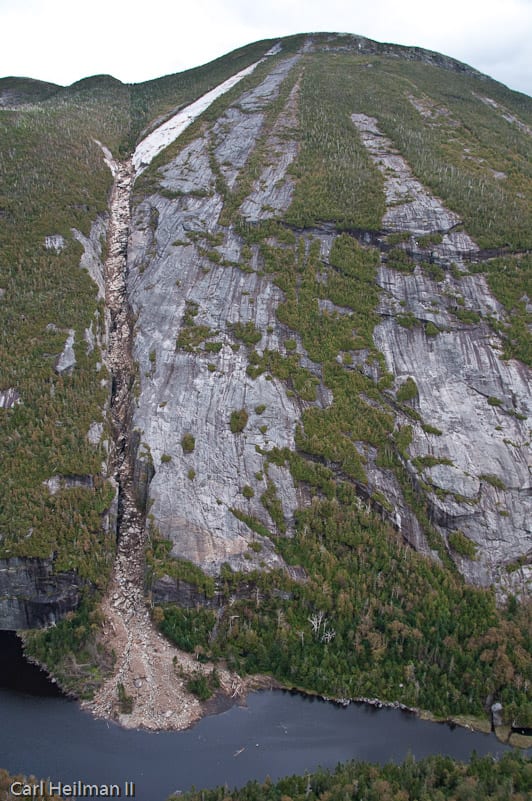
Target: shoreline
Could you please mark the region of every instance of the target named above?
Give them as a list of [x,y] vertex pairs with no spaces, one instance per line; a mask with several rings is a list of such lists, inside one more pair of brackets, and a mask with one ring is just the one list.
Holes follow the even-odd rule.
[[[273,677],[263,674],[241,677],[241,683],[236,694],[226,685],[221,687],[213,696],[205,701],[190,705],[186,703],[187,699],[182,693],[176,692],[175,702],[182,712],[177,719],[164,721],[167,725],[155,729],[152,722],[139,715],[129,714],[108,715],[95,708],[92,700],[82,700],[72,692],[64,689],[56,677],[44,666],[25,652],[23,634],[19,633],[24,659],[44,673],[52,684],[60,690],[64,698],[76,702],[82,710],[88,712],[95,718],[114,723],[124,729],[155,732],[164,731],[182,731],[190,729],[203,718],[221,714],[236,705],[246,705],[248,694],[265,690],[276,690],[309,698],[313,698],[345,708],[351,704],[365,705],[377,709],[390,709],[399,710],[425,721],[459,727],[470,731],[494,736],[499,742],[523,750],[532,748],[532,738],[513,732],[510,726],[492,728],[489,720],[472,716],[460,715],[440,717],[430,711],[408,706],[398,701],[387,701],[377,698],[370,698],[362,696],[353,698],[337,698],[294,685],[285,685]],[[189,714],[183,715],[183,705]]]

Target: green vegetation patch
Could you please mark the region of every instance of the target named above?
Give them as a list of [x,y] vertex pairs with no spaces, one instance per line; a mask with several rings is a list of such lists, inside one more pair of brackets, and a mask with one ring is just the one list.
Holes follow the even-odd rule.
[[277,495],[276,487],[273,481],[268,480],[266,490],[261,494],[260,499],[262,504],[281,533],[286,533],[286,525],[282,506],[280,500]]
[[503,490],[506,489],[506,484],[501,478],[496,475],[492,474],[481,474],[479,477],[481,481],[483,481],[491,485],[492,487]]
[[472,541],[462,532],[459,529],[450,533],[448,539],[450,547],[457,553],[469,559],[474,559],[476,555],[477,545]]
[[112,670],[115,657],[102,646],[98,636],[102,621],[99,612],[93,608],[93,600],[88,594],[76,612],[68,613],[63,620],[58,621],[54,627],[24,633],[24,643],[25,653],[46,667],[56,679],[64,691],[72,693],[83,699],[91,698]]
[[419,394],[416,382],[413,378],[409,376],[399,387],[396,394],[396,397],[399,402],[408,402],[414,400],[418,398]]
[[479,313],[472,310],[457,308],[453,310],[453,314],[462,322],[466,324],[475,324],[480,322],[481,317]]
[[166,605],[162,607],[163,617],[159,624],[161,631],[182,650],[193,652],[196,647],[205,644],[209,634],[214,626],[216,615],[214,611],[200,607],[193,610],[177,607],[173,605]]
[[[97,338],[103,333],[104,310],[88,272],[79,268],[83,247],[72,236],[72,227],[88,236],[95,218],[106,210],[112,176],[94,139],[106,142],[113,150],[118,144],[127,120],[127,89],[114,81],[63,88],[31,109],[0,112],[0,287],[5,291],[1,300],[0,355],[2,366],[2,388],[15,387],[21,402],[12,408],[0,410],[1,425],[0,462],[6,478],[0,490],[0,557],[56,555],[55,570],[75,569],[101,586],[108,574],[107,558],[112,556],[113,544],[101,535],[101,517],[114,493],[100,481],[101,465],[106,456],[102,446],[89,443],[87,433],[92,422],[101,422],[109,391],[107,371],[96,367],[104,361],[98,347],[88,353],[83,331],[91,327]],[[45,483],[52,475],[93,477],[93,489],[71,488],[51,496]],[[58,374],[54,369],[70,329],[75,330],[75,365],[70,374]],[[64,239],[58,249],[45,247],[45,238],[58,235]],[[93,246],[105,256],[105,243],[95,241]]]
[[255,517],[235,508],[231,508],[230,510],[233,515],[242,522],[246,524],[250,529],[261,536],[269,538],[271,537],[271,533],[268,528]]
[[249,418],[247,411],[243,408],[241,409],[232,411],[230,417],[230,429],[233,434],[237,434],[242,432],[246,426]]
[[234,337],[240,340],[245,344],[250,346],[258,343],[262,339],[262,334],[257,329],[253,322],[250,321],[245,323],[239,322],[231,325],[230,329]]
[[422,263],[423,270],[432,280],[438,283],[444,281],[446,274],[445,269],[439,265],[435,263]]
[[400,231],[391,233],[386,236],[386,241],[390,246],[394,246],[403,243],[409,242],[412,235],[409,231]]
[[214,668],[210,674],[205,674],[198,670],[187,680],[187,689],[197,697],[201,701],[205,701],[209,699],[220,686],[220,682],[215,669]]
[[432,337],[436,336],[440,333],[440,329],[433,323],[430,321],[425,324],[425,331],[426,335]]
[[408,255],[404,249],[395,247],[390,250],[387,255],[387,267],[403,272],[412,273],[415,267],[415,261]]
[[250,355],[247,374],[254,378],[266,372],[283,380],[304,400],[311,401],[316,400],[316,389],[319,384],[319,379],[308,370],[299,365],[300,357],[295,354],[283,356],[277,351],[265,350],[261,356],[254,350]]
[[402,327],[410,330],[417,327],[421,325],[420,321],[416,318],[414,314],[409,312],[402,314],[398,314],[396,317],[397,323]]
[[120,712],[123,714],[131,714],[133,710],[134,702],[133,697],[127,694],[124,687],[123,683],[118,683],[117,687]]
[[526,255],[521,257],[510,257],[492,260],[471,266],[472,272],[480,272],[485,274],[491,291],[503,306],[507,314],[507,320],[502,323],[490,317],[490,324],[503,340],[504,348],[503,359],[516,358],[532,367],[532,337],[530,333],[532,322],[532,314],[529,306],[532,295],[532,256]]
[[192,301],[187,301],[181,327],[176,342],[176,349],[182,349],[189,352],[197,352],[202,344],[207,352],[212,352],[221,349],[222,343],[215,342],[211,343],[204,341],[219,334],[205,325],[201,325],[196,323],[195,319],[199,312],[198,304]]
[[454,463],[449,458],[443,457],[436,457],[432,455],[427,455],[423,456],[415,457],[411,462],[420,470],[433,467],[439,465],[451,465]]
[[287,221],[299,227],[311,227],[323,221],[333,221],[338,228],[355,228],[378,229],[385,209],[382,176],[370,159],[350,118],[355,108],[358,91],[357,83],[338,65],[336,57],[314,54],[306,62],[301,84],[300,101],[300,148],[298,158],[289,170],[296,180],[292,204],[286,216]]
[[420,247],[425,248],[429,248],[435,245],[441,244],[443,240],[442,234],[439,232],[432,232],[422,236],[417,237],[417,243]]
[[[515,604],[499,610],[491,593],[466,585],[459,576],[414,552],[378,519],[361,511],[353,487],[338,481],[331,499],[314,500],[311,508],[298,512],[295,538],[276,538],[275,543],[288,564],[302,566],[308,579],[296,583],[283,571],[243,574],[224,571],[219,588],[225,598],[237,598],[217,622],[216,631],[203,629],[203,638],[199,643],[210,658],[222,657],[236,670],[252,673],[270,672],[286,685],[305,688],[334,697],[379,697],[430,710],[439,715],[466,714],[483,717],[486,694],[491,692],[506,705],[514,704],[524,720],[527,701],[523,680],[529,668],[530,633],[527,608]],[[202,609],[198,626],[205,620]]]
[[438,436],[441,436],[443,432],[439,429],[431,424],[423,423],[422,426],[423,431],[426,433]]
[[183,435],[181,442],[182,448],[184,453],[188,454],[193,452],[195,448],[195,438],[189,431]]
[[[223,799],[234,801],[328,801],[347,801],[358,798],[368,801],[406,801],[426,798],[435,801],[454,801],[462,798],[477,801],[526,801],[530,787],[530,759],[515,752],[506,752],[498,760],[490,756],[480,757],[474,754],[468,763],[458,762],[447,756],[432,756],[419,761],[409,756],[403,764],[376,765],[363,762],[350,762],[337,766],[334,771],[320,770],[300,776],[292,776],[273,782],[268,778],[263,782],[251,781],[239,789],[232,789],[229,797],[226,787],[198,791],[194,789],[179,796],[179,801],[219,801]],[[176,795],[168,801],[178,801]]]

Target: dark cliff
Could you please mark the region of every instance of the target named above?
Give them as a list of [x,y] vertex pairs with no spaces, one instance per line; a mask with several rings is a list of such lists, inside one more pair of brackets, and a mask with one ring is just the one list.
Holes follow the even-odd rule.
[[54,624],[68,612],[72,612],[78,607],[83,587],[85,583],[75,571],[64,573],[54,573],[53,559],[21,558],[0,560],[0,628],[6,630],[19,630],[42,627]]

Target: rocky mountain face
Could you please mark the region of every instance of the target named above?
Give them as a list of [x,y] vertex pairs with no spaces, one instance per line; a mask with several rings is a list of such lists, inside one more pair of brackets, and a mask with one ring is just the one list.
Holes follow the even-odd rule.
[[[0,531],[0,628],[42,627],[74,611],[95,585],[103,592],[100,647],[120,643],[120,657],[94,700],[93,710],[108,717],[129,692],[137,707],[128,724],[164,728],[184,725],[199,714],[196,700],[187,713],[174,708],[168,678],[181,658],[153,629],[153,620],[182,648],[208,654],[229,641],[246,654],[258,647],[252,620],[267,596],[281,641],[333,643],[337,633],[323,611],[360,621],[343,636],[380,661],[385,640],[377,615],[391,614],[394,648],[399,640],[407,689],[394,695],[418,703],[420,684],[409,666],[424,636],[412,602],[400,563],[422,584],[431,573],[459,610],[473,584],[492,605],[484,625],[509,633],[493,602],[526,605],[530,590],[532,544],[530,314],[530,101],[443,55],[326,33],[255,45],[198,76],[129,91],[106,76],[76,86],[71,108],[84,124],[80,172],[90,201],[81,213],[76,195],[56,228],[48,213],[34,225],[36,245],[16,244],[38,250],[49,283],[85,281],[77,308],[46,312],[32,334],[39,370],[35,393],[18,360],[0,388],[0,412],[7,422],[6,452],[27,503],[20,515],[7,512]],[[14,115],[48,114],[52,127],[65,114],[67,90],[19,85],[11,79],[1,97],[7,131]],[[333,548],[359,526],[392,550],[350,576]],[[453,649],[464,635],[481,650],[485,640],[469,631],[447,636],[451,673],[457,670]],[[337,565],[334,579],[324,581],[306,556],[321,548],[323,566]],[[33,654],[49,664],[55,647],[49,636],[34,639]],[[22,231],[20,210],[0,207],[0,219]],[[0,304],[13,303],[7,267]],[[29,479],[24,472],[32,442],[37,456]],[[188,660],[181,661],[180,691],[186,695]],[[240,680],[228,672],[222,685],[235,693]],[[31,429],[34,408],[46,409],[41,426]],[[290,617],[305,592],[298,629]],[[162,668],[157,675],[150,658],[159,652]],[[520,657],[505,655],[519,676]],[[256,665],[272,670],[263,654]]]
[[[163,169],[162,191],[176,199],[152,194],[137,206],[132,222],[128,269],[130,298],[136,319],[134,354],[140,369],[140,393],[133,420],[156,470],[149,487],[150,513],[162,536],[172,539],[174,555],[191,561],[216,576],[225,561],[239,569],[249,570],[265,559],[270,566],[282,563],[268,538],[255,533],[231,511],[240,507],[267,527],[273,522],[259,499],[268,482],[260,449],[294,447],[295,428],[301,414],[301,400],[287,396],[283,381],[262,375],[255,379],[248,376],[249,351],[237,334],[249,327],[261,350],[284,350],[283,339],[290,334],[279,325],[275,312],[283,297],[279,289],[253,269],[243,272],[239,266],[243,244],[232,228],[217,225],[224,201],[216,189],[216,176],[208,161],[210,151],[230,189],[248,160],[262,129],[265,108],[278,95],[280,86],[297,62],[297,57],[282,60],[256,88],[245,93],[216,122],[211,131],[189,145]],[[299,502],[288,468],[276,467],[270,469],[286,523],[290,524]],[[201,254],[210,236],[220,241],[214,252],[230,264],[214,269],[208,257]],[[248,419],[242,431],[231,431],[231,414],[244,408]],[[244,557],[253,541],[261,542],[261,551],[248,561]],[[280,212],[290,199],[289,191],[276,201]],[[245,486],[251,487],[254,495],[247,500],[241,495]],[[190,450],[183,444],[187,435],[195,440]],[[281,182],[290,159],[284,158],[285,168],[275,179]],[[259,192],[249,202],[261,203]],[[319,374],[319,365],[310,366]],[[322,404],[328,395],[324,388]]]
[[47,626],[53,624],[67,613],[75,610],[80,602],[82,583],[79,577],[74,571],[55,575],[52,560],[15,558],[0,561],[0,612],[3,630],[16,630]]
[[[239,219],[253,226],[264,220],[282,219],[292,201],[294,180],[288,171],[298,153],[297,133],[302,52],[277,63],[254,89],[239,94],[218,118],[158,169],[159,189],[134,205],[128,255],[128,288],[136,323],[134,353],[140,369],[140,390],[132,422],[155,469],[149,489],[149,516],[164,538],[172,540],[172,555],[189,560],[215,576],[225,561],[239,571],[281,564],[271,542],[243,522],[236,509],[278,534],[278,527],[260,499],[269,484],[275,485],[284,532],[290,532],[296,510],[309,501],[308,493],[296,488],[287,466],[266,465],[268,449],[294,449],[296,431],[305,407],[327,408],[332,399],[318,363],[311,361],[297,333],[282,325],[275,313],[284,295],[266,274],[258,247],[249,254],[236,226],[223,224],[224,198],[218,184],[233,192],[260,140],[265,156],[238,208]],[[463,228],[462,219],[415,178],[407,162],[371,116],[354,113],[350,119],[383,177],[386,206],[380,229],[370,239],[382,252],[376,280],[381,291],[373,339],[395,381],[383,398],[393,409],[396,428],[411,427],[411,441],[403,462],[411,480],[427,500],[431,522],[445,541],[458,530],[474,545],[475,559],[453,552],[458,567],[469,582],[525,588],[527,565],[508,575],[504,566],[528,556],[531,547],[530,426],[530,369],[517,360],[501,360],[501,340],[485,320],[505,322],[507,312],[490,291],[483,275],[469,275],[468,266],[482,259],[478,245]],[[360,442],[366,463],[368,495],[377,491],[387,499],[386,515],[416,548],[431,553],[419,524],[392,472],[378,468],[371,448]],[[253,354],[271,351],[287,356],[285,340],[316,381],[316,398],[310,402],[287,390],[286,381],[266,373],[249,377],[251,348],[238,333],[247,328],[253,332]],[[324,284],[332,267],[328,258],[335,236],[332,230],[296,230],[296,237],[307,246],[312,236],[320,242]],[[352,353],[347,369],[358,369],[379,380],[363,349]],[[394,408],[398,391],[407,379],[416,388],[408,403],[416,412]],[[274,120],[265,128],[265,110],[277,100],[282,83],[292,84]],[[387,242],[396,234],[409,271],[392,263]],[[319,302],[322,315],[351,315],[353,310],[324,299]],[[244,408],[248,419],[242,432],[231,431],[230,413]],[[189,451],[182,445],[187,435],[195,441]],[[260,542],[261,552],[249,551],[252,542]],[[355,236],[363,243],[368,235],[358,231]]]
[[[374,339],[396,381],[410,378],[416,383],[415,409],[442,433],[435,435],[424,430],[421,423],[414,427],[409,464],[417,483],[424,480],[432,520],[446,539],[458,528],[477,546],[475,561],[457,556],[458,567],[468,580],[478,584],[506,583],[504,568],[510,558],[526,557],[530,550],[531,491],[529,426],[531,410],[530,370],[518,361],[500,359],[501,342],[482,320],[456,318],[457,305],[477,316],[505,321],[505,310],[491,294],[483,276],[465,275],[468,263],[479,258],[479,248],[465,232],[456,230],[462,223],[457,214],[449,211],[414,178],[408,165],[386,137],[380,133],[376,120],[362,115],[352,115],[364,142],[385,179],[387,209],[382,221],[387,232],[405,232],[414,262],[421,264],[406,276],[383,264],[379,271],[378,282],[383,291],[378,311],[383,320],[375,328]],[[428,259],[446,272],[438,281],[423,273],[422,266]],[[431,242],[429,248],[419,248],[419,238],[436,233],[441,242]],[[401,325],[402,314],[409,314],[423,324],[412,327]],[[415,465],[415,459],[428,454],[436,464]]]

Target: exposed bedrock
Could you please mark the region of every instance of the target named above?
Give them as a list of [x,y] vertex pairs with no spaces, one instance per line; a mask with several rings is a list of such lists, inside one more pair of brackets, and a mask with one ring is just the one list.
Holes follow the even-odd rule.
[[[174,554],[199,563],[206,569],[216,573],[225,560],[244,570],[257,562],[256,554],[251,560],[243,558],[252,540],[260,540],[263,547],[259,560],[274,564],[280,563],[269,543],[254,533],[230,511],[235,508],[271,526],[271,521],[259,498],[266,489],[268,477],[275,482],[288,526],[299,501],[288,470],[270,465],[267,473],[262,449],[294,447],[295,426],[301,415],[301,404],[287,395],[283,382],[263,374],[254,380],[247,375],[249,349],[234,336],[231,325],[252,322],[263,336],[255,348],[283,349],[282,343],[289,335],[277,322],[275,312],[283,294],[265,278],[232,267],[206,266],[194,246],[180,247],[179,262],[164,257],[152,262],[134,291],[135,300],[143,296],[141,306],[135,306],[138,313],[135,352],[140,365],[141,391],[133,422],[153,462],[155,473],[150,485],[151,513],[162,534],[174,540]],[[214,344],[219,351],[202,349],[192,352],[175,347],[189,303],[198,305],[194,324],[212,332],[206,342]],[[249,418],[242,432],[231,432],[231,412],[245,409]],[[186,433],[194,437],[194,447],[191,453],[184,452],[182,441]],[[160,208],[160,225],[163,230],[174,210]],[[253,488],[254,496],[247,499],[242,493],[245,486]],[[179,212],[175,216],[176,227],[181,223]]]
[[104,266],[102,260],[102,242],[106,240],[108,222],[107,215],[99,215],[93,223],[88,237],[76,229],[72,229],[72,233],[74,237],[82,246],[84,251],[81,257],[80,263],[80,267],[87,270],[98,288],[98,299],[104,300],[105,296],[105,289]]
[[[105,154],[115,179],[111,199],[105,279],[106,304],[109,321],[107,360],[113,379],[110,412],[113,445],[111,461],[119,492],[117,553],[108,590],[102,602],[104,640],[121,643],[113,673],[104,683],[89,708],[105,717],[116,711],[121,689],[135,697],[135,711],[124,723],[152,728],[182,728],[199,715],[198,700],[191,698],[176,666],[192,661],[167,643],[153,628],[144,599],[146,519],[174,542],[173,554],[198,562],[205,569],[218,574],[224,561],[243,568],[258,562],[257,549],[264,565],[281,564],[268,538],[259,535],[236,516],[267,516],[263,506],[253,502],[252,481],[274,492],[281,511],[276,523],[282,531],[290,522],[298,499],[287,469],[266,465],[255,445],[267,446],[266,425],[271,424],[270,442],[281,447],[292,444],[299,409],[277,382],[253,381],[246,375],[246,348],[234,338],[231,323],[254,320],[259,329],[273,322],[280,293],[254,274],[246,274],[231,265],[213,270],[204,250],[214,242],[202,240],[214,230],[223,203],[214,190],[216,174],[223,172],[226,185],[233,185],[264,122],[263,106],[278,90],[293,61],[278,65],[255,90],[241,95],[238,108],[232,108],[216,122],[211,132],[182,152],[164,173],[168,197],[152,196],[140,204],[132,221],[130,207],[135,159],[118,164]],[[231,230],[223,230],[222,260],[238,260],[241,244]],[[175,598],[187,593],[165,576],[157,582],[156,598]],[[220,682],[226,692],[236,693],[239,679],[222,670]],[[261,404],[265,429],[256,432],[250,415],[261,415],[250,403]],[[208,602],[189,590],[189,603]],[[182,195],[183,180],[190,180],[189,195]],[[231,412],[238,413],[238,426],[230,419]]]
[[459,216],[445,207],[442,201],[432,195],[414,176],[409,165],[396,149],[391,141],[380,132],[376,118],[361,114],[353,114],[351,118],[379,171],[383,174],[387,208],[382,223],[385,229],[394,232],[409,232],[413,237],[436,232],[441,235],[442,241],[431,246],[432,259],[439,261],[459,261],[476,255],[478,247],[468,234],[461,230],[455,230],[462,224]]
[[[186,608],[196,608],[198,605],[215,609],[220,608],[226,603],[227,599],[222,590],[217,590],[211,595],[207,594],[195,585],[182,579],[176,579],[166,575],[153,581],[151,588],[151,598],[154,603],[174,603]],[[256,586],[249,582],[242,582],[232,593],[231,597],[235,599],[249,598]]]
[[[141,390],[132,424],[140,436],[139,453],[152,460],[155,473],[150,485],[150,516],[162,535],[173,540],[172,554],[198,563],[205,570],[216,575],[224,561],[241,570],[283,564],[268,539],[255,532],[234,514],[247,515],[276,532],[277,526],[259,500],[272,481],[289,531],[300,499],[287,468],[267,464],[261,451],[294,446],[294,434],[304,404],[287,394],[284,383],[265,374],[253,380],[247,373],[250,347],[237,338],[232,327],[237,323],[253,323],[261,338],[253,346],[260,352],[266,349],[284,351],[284,340],[293,335],[278,323],[275,310],[284,297],[266,276],[260,276],[249,266],[244,271],[235,265],[241,260],[242,242],[232,229],[217,225],[224,201],[217,191],[211,154],[227,185],[233,188],[263,128],[265,106],[274,96],[297,59],[288,59],[277,65],[258,87],[245,93],[216,121],[211,130],[185,147],[161,172],[163,188],[172,193],[188,193],[171,199],[152,194],[138,206],[133,219],[129,251],[129,292],[136,319],[134,355],[139,364]],[[278,134],[292,114],[295,97],[293,92],[271,136]],[[245,409],[248,418],[242,431],[231,431],[231,413]],[[252,189],[253,209],[263,207],[262,183]],[[330,394],[322,387],[317,403],[328,403]],[[279,176],[291,160],[280,155]],[[183,436],[193,437],[193,447],[183,448]],[[320,367],[304,362],[320,375]],[[290,203],[290,193],[285,193],[283,203]],[[183,341],[184,330],[194,338]],[[286,142],[291,153],[294,143]]]
[[388,138],[381,134],[376,119],[358,113],[351,118],[376,165],[384,175],[387,209],[383,221],[386,230],[410,233],[409,249],[415,261],[427,261],[427,253],[416,239],[426,233],[439,234],[431,248],[430,258],[445,268],[444,279],[436,282],[418,266],[407,274],[382,265],[377,279],[383,291],[379,309],[383,321],[374,329],[374,342],[385,356],[387,367],[395,376],[395,391],[408,379],[414,380],[417,393],[411,402],[423,420],[417,423],[398,412],[397,423],[414,428],[408,467],[414,481],[426,493],[431,519],[445,538],[459,532],[473,542],[477,553],[472,559],[453,552],[460,570],[468,580],[481,585],[497,584],[503,593],[507,590],[527,594],[532,576],[532,569],[524,564],[532,551],[532,482],[530,472],[530,430],[532,413],[531,370],[517,360],[501,360],[502,343],[487,322],[490,317],[505,323],[506,312],[491,294],[483,275],[461,275],[450,268],[452,260],[463,266],[468,259],[478,259],[478,247],[466,232],[455,230],[461,220],[413,176],[409,166]]
[[259,178],[254,182],[251,193],[242,204],[240,211],[244,218],[253,222],[274,217],[288,208],[291,202],[294,185],[294,181],[287,173],[288,168],[297,156],[298,146],[296,139],[292,138],[294,129],[297,124],[299,81],[292,89],[287,103],[283,111],[279,116],[266,142],[266,147],[268,154],[268,163],[263,169]]
[[[532,547],[532,484],[530,474],[530,430],[532,411],[529,369],[516,360],[503,361],[500,357],[501,342],[486,323],[465,324],[453,315],[457,296],[462,297],[463,308],[504,319],[504,312],[490,294],[482,276],[468,276],[455,281],[449,274],[439,286],[417,268],[413,274],[406,275],[381,266],[379,281],[384,291],[379,309],[384,318],[374,331],[375,344],[385,355],[387,366],[396,376],[396,389],[409,377],[414,380],[418,391],[416,407],[424,422],[441,431],[441,435],[425,432],[421,425],[405,418],[401,423],[413,425],[414,435],[410,450],[411,457],[432,457],[445,463],[428,465],[415,471],[427,487],[432,520],[445,536],[459,530],[477,545],[477,558],[472,560],[457,557],[460,569],[469,580],[484,585],[495,581],[522,591],[527,571],[505,572],[504,566],[527,554]],[[412,328],[401,325],[401,316],[410,312],[419,322]],[[424,323],[431,323],[441,330],[427,334]]]
[[76,609],[79,603],[84,582],[75,571],[54,573],[53,559],[23,558],[0,559],[0,630],[19,630],[42,627],[53,624],[68,612]]
[[[214,123],[159,171],[164,195],[152,194],[137,206],[131,227],[128,290],[136,320],[134,355],[139,364],[140,391],[132,424],[139,439],[136,462],[154,473],[147,502],[151,519],[162,535],[173,540],[172,555],[192,560],[214,576],[225,561],[242,570],[281,564],[268,539],[251,530],[241,516],[253,519],[275,532],[279,530],[260,500],[270,481],[274,484],[283,512],[283,526],[289,534],[295,510],[305,499],[296,491],[288,469],[268,465],[262,452],[274,447],[294,447],[294,434],[304,406],[278,380],[264,374],[253,380],[247,373],[251,348],[235,336],[235,323],[253,323],[261,337],[252,347],[285,352],[284,340],[295,335],[277,322],[276,309],[284,295],[258,270],[257,251],[245,252],[236,231],[218,223],[224,202],[217,183],[219,175],[232,190],[263,130],[265,99],[274,98],[295,60],[285,60],[256,88],[245,93]],[[436,283],[417,266],[413,273],[399,273],[383,264],[377,279],[383,290],[379,309],[382,319],[373,336],[396,380],[395,391],[409,376],[415,380],[419,393],[414,403],[424,422],[442,434],[430,433],[397,408],[397,423],[414,427],[408,470],[417,489],[427,495],[432,521],[445,537],[459,530],[477,546],[476,560],[453,555],[465,577],[478,584],[498,583],[522,591],[526,568],[509,573],[504,566],[527,554],[531,547],[529,450],[530,373],[521,363],[499,359],[500,342],[481,317],[506,318],[481,275],[458,277],[447,268],[444,282]],[[417,181],[404,159],[380,133],[375,119],[355,114],[353,120],[378,167],[384,172],[388,210],[382,223],[388,231],[408,231],[413,259],[427,259],[427,250],[416,243],[421,234],[440,233],[442,241],[431,245],[431,258],[445,267],[479,257],[476,243],[458,227],[461,219]],[[286,170],[297,153],[297,142],[290,136],[297,119],[298,82],[264,140],[271,155],[239,211],[251,223],[284,212],[291,202],[292,181]],[[369,493],[380,491],[394,510],[386,515],[417,550],[432,553],[414,512],[407,506],[395,474],[377,467],[375,455],[363,444]],[[334,229],[310,232],[321,240],[325,283]],[[248,421],[241,432],[231,431],[231,412],[245,409]],[[480,324],[463,324],[455,314],[461,310],[481,315]],[[320,366],[312,364],[297,341],[302,364],[321,378]],[[332,395],[320,384],[317,403],[327,406]],[[324,303],[323,312],[349,314],[350,310]],[[418,319],[413,328],[400,324],[405,314]],[[186,435],[194,445],[183,447]]]

